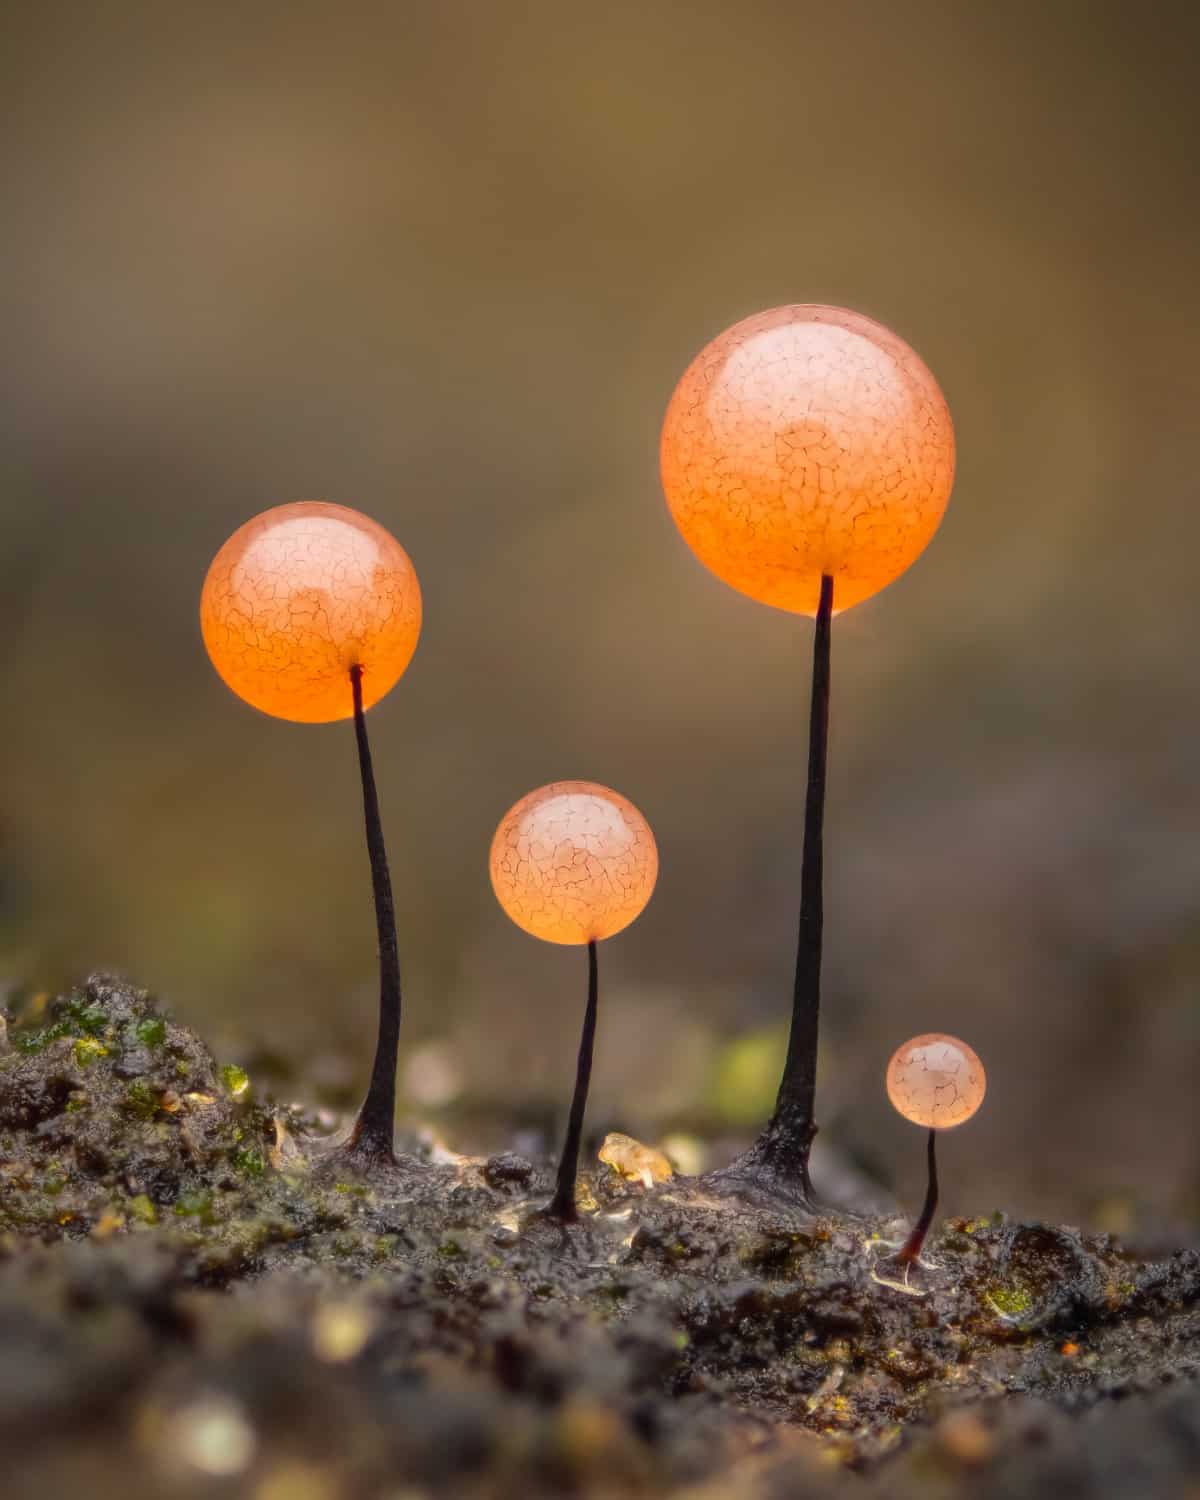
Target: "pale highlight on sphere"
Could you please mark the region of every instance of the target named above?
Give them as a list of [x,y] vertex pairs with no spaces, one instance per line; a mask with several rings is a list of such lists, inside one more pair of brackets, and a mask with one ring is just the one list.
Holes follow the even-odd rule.
[[366,515],[340,505],[313,501],[282,505],[255,516],[231,536],[216,555],[203,586],[200,615],[203,638],[214,667],[233,692],[265,713],[297,722],[326,722],[353,716],[350,667],[361,664],[364,707],[380,700],[403,674],[416,648],[423,609],[418,579],[408,555],[390,533]]
[[914,350],[884,326],[855,311],[820,305],[791,305],[762,312],[732,326],[703,349],[683,375],[669,403],[661,438],[661,471],[666,498],[679,530],[699,559],[722,580],[758,601],[799,613],[816,614],[822,573],[833,576],[835,612],[873,595],[909,567],[933,537],[948,503],[954,475],[955,447],[950,411],[932,374]]
[[545,786],[519,800],[502,819],[491,845],[489,865],[493,888],[502,908],[518,926],[540,939],[561,944],[581,944],[610,937],[627,926],[642,912],[653,891],[659,869],[656,844],[646,819],[625,797],[596,783],[566,780]]
[[961,1040],[946,1034],[929,1033],[914,1037],[897,1049],[887,1067],[886,1084],[890,1102],[901,1115],[915,1124],[936,1129],[948,1129],[963,1123],[974,1115],[982,1103],[986,1092],[986,1075],[982,1062],[973,1049]]

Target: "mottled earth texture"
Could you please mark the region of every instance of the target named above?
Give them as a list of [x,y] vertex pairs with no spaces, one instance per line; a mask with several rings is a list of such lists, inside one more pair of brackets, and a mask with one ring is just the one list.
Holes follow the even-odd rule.
[[943,1222],[930,1249],[940,1268],[917,1272],[927,1296],[912,1297],[873,1280],[874,1240],[901,1226],[836,1217],[808,1221],[785,1209],[715,1198],[702,1181],[677,1177],[646,1188],[595,1161],[585,1170],[583,1223],[564,1231],[535,1215],[551,1188],[550,1166],[509,1154],[474,1160],[416,1143],[396,1173],[374,1181],[349,1176],[310,1116],[260,1100],[240,1069],[219,1066],[196,1035],[168,1020],[141,990],[98,976],[76,993],[7,1018],[0,1047],[0,1423],[6,1496],[254,1496],[254,1500],[583,1495],[701,1497],[876,1496],[1196,1496],[1200,1479],[1200,1255],[1192,1248],[1148,1255],[1065,1228],[995,1219]]

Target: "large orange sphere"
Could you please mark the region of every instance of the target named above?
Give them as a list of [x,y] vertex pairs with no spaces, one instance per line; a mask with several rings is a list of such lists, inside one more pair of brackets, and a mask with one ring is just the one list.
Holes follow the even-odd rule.
[[799,613],[816,613],[822,573],[834,578],[834,609],[839,611],[870,596],[900,575],[921,553],[938,527],[951,493],[956,450],[949,410],[935,379],[918,355],[894,333],[861,313],[820,305],[791,305],[756,314],[731,327],[702,350],[682,377],[669,404],[661,438],[661,469],[666,498],[680,532],[701,561],[722,580],[759,601]]
[[951,1035],[931,1033],[914,1037],[897,1049],[887,1066],[886,1085],[890,1102],[903,1117],[918,1125],[940,1129],[952,1128],[971,1118],[982,1104],[986,1090],[986,1074],[981,1060],[970,1046]]
[[232,535],[216,555],[203,585],[200,614],[204,643],[220,676],[235,693],[265,713],[297,722],[328,722],[353,715],[350,667],[361,664],[364,707],[368,707],[388,693],[408,665],[417,644],[422,616],[420,587],[409,556],[388,531],[360,512],[327,502],[299,502],[275,507],[253,518]]
[[658,873],[658,851],[648,822],[631,802],[608,788],[587,781],[563,781],[544,786],[520,799],[503,818],[492,841],[489,866],[493,888],[503,909],[517,925],[538,938],[561,944],[580,944],[609,937],[629,925],[643,910],[652,893]]

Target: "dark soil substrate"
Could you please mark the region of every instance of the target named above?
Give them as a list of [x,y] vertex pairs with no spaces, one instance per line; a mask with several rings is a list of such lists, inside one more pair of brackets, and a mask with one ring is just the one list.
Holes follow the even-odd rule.
[[1200,1255],[1189,1249],[1153,1259],[1065,1228],[995,1219],[945,1222],[930,1249],[939,1267],[915,1273],[925,1296],[909,1296],[873,1278],[890,1225],[717,1198],[703,1180],[676,1178],[647,1192],[597,1164],[581,1184],[592,1209],[567,1231],[536,1216],[551,1187],[548,1167],[515,1156],[419,1161],[367,1177],[353,1173],[303,1115],[257,1102],[239,1069],[221,1069],[198,1037],[161,1015],[146,994],[101,976],[76,993],[12,1019],[0,1041],[0,1407],[5,1496],[247,1495],[259,1500],[571,1495],[760,1496],[1195,1496],[1200,1478]]

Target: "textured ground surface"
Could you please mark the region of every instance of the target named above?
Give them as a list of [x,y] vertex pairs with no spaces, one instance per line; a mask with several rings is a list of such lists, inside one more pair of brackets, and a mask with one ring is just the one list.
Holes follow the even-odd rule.
[[350,1178],[299,1112],[272,1113],[237,1069],[220,1067],[195,1035],[163,1018],[141,992],[101,979],[8,1025],[0,1048],[0,1423],[8,1495],[250,1495],[259,1500],[488,1495],[869,1496],[1193,1495],[1200,1472],[1200,1255],[1190,1249],[1151,1258],[1059,1228],[994,1220],[944,1223],[920,1299],[873,1281],[869,1243],[887,1224],[818,1220],[711,1197],[700,1182],[677,1178],[645,1190],[598,1163],[584,1185],[594,1211],[566,1233],[531,1215],[550,1190],[549,1170],[514,1156],[416,1160],[385,1182]]

